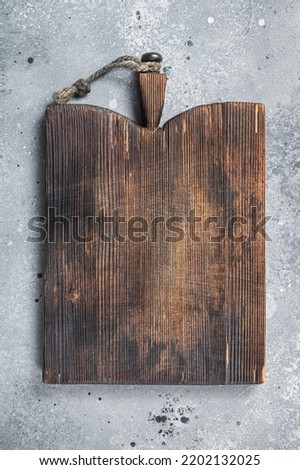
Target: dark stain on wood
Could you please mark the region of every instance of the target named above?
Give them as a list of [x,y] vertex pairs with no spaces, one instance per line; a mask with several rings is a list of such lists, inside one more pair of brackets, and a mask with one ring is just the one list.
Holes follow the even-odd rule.
[[[47,206],[56,209],[55,214],[70,221],[72,233],[72,217],[77,217],[75,235],[67,244],[61,224],[51,218],[50,231],[57,241],[48,244],[48,259],[45,274],[45,336],[44,379],[46,383],[222,384],[259,383],[264,382],[265,346],[265,273],[264,240],[258,232],[255,242],[249,238],[243,243],[237,243],[226,237],[218,242],[210,241],[215,225],[207,223],[208,229],[203,231],[204,221],[217,216],[217,227],[227,228],[229,218],[236,216],[251,220],[251,205],[256,207],[255,221],[263,219],[265,206],[264,183],[264,105],[256,103],[219,103],[195,107],[172,118],[162,128],[158,128],[164,101],[166,78],[163,74],[143,74],[139,75],[139,80],[147,127],[141,127],[123,115],[98,107],[86,105],[49,105],[46,114],[47,149],[46,164],[46,188]],[[131,217],[144,217],[148,224],[148,237],[141,243],[130,241],[127,236],[124,242],[100,240],[99,235],[104,233],[103,216],[112,216],[115,209],[128,221]],[[157,217],[183,217],[184,238],[179,242],[165,242],[165,236],[171,234],[162,222],[155,225],[156,241],[151,241],[151,222]],[[191,241],[186,220],[191,209],[203,221],[196,226],[201,236],[201,242]]]

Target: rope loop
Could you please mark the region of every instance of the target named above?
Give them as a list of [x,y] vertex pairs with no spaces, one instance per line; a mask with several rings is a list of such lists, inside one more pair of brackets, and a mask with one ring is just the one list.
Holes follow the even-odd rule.
[[68,102],[74,97],[83,97],[91,91],[91,84],[106,73],[115,68],[127,68],[134,71],[141,72],[160,72],[161,65],[160,62],[150,61],[142,61],[139,57],[133,56],[121,56],[109,64],[99,69],[86,79],[80,79],[74,82],[71,86],[55,91],[52,96],[56,104],[63,104]]

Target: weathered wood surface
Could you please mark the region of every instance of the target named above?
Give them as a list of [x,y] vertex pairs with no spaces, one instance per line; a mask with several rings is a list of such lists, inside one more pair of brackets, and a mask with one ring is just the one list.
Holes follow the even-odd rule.
[[[126,117],[102,108],[85,105],[49,105],[46,116],[47,149],[46,180],[47,206],[56,209],[56,214],[67,218],[78,217],[80,235],[89,237],[89,241],[63,241],[62,224],[50,220],[49,238],[56,234],[56,242],[48,243],[48,257],[45,275],[45,346],[44,379],[45,383],[195,384],[220,384],[261,383],[264,379],[265,345],[265,275],[264,238],[258,233],[255,241],[249,237],[242,243],[226,238],[218,243],[209,237],[218,233],[217,226],[226,227],[231,217],[253,218],[251,207],[257,207],[257,220],[264,217],[264,106],[256,103],[218,103],[194,107],[169,120],[163,127],[156,130],[157,118],[154,111],[147,115],[149,129],[141,127]],[[107,223],[103,230],[103,215],[112,216],[115,209],[131,224],[131,229],[145,229],[145,223],[131,217],[143,217],[154,230],[133,235],[144,239],[106,242],[99,239],[99,234],[112,232],[112,224]],[[164,223],[152,224],[154,217],[175,218],[169,228],[183,228],[184,234],[181,241],[175,239],[183,233],[169,231]],[[203,222],[196,224],[196,234],[188,232],[187,218],[191,209]],[[143,90],[153,90],[152,81],[147,89],[147,74],[143,74]],[[237,224],[235,233],[242,230],[249,234],[249,225]],[[93,228],[92,217],[100,214],[99,225]],[[120,233],[126,233],[125,224],[120,223]],[[208,217],[218,217],[218,224],[214,224]],[[202,241],[192,241],[194,235],[199,235]]]
[[145,115],[146,127],[150,130],[154,130],[158,128],[162,113],[164,104],[165,94],[167,79],[166,74],[152,73],[139,73],[139,82],[140,92],[143,104],[144,113]]

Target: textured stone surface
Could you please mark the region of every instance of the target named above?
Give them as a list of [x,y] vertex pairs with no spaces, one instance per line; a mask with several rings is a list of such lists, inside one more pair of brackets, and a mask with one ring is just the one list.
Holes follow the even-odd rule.
[[[299,448],[299,376],[300,348],[299,318],[299,185],[300,181],[299,136],[299,2],[291,0],[183,1],[165,0],[155,1],[61,0],[56,2],[7,0],[5,8],[5,75],[4,107],[5,113],[4,150],[1,156],[1,305],[1,448],[107,449],[114,448],[136,448],[239,449]],[[43,215],[43,109],[51,100],[52,91],[90,73],[122,54],[140,54],[149,50],[161,51],[169,78],[163,121],[188,107],[203,103],[232,100],[261,101],[267,105],[267,179],[267,214],[273,216],[267,227],[271,241],[267,242],[267,321],[267,382],[260,386],[199,387],[101,386],[46,386],[41,383],[41,362],[43,307],[43,279],[37,276],[43,268],[43,246],[25,241],[29,233],[27,222],[32,216]],[[105,106],[133,117],[138,117],[136,81],[128,71],[115,71],[98,82],[84,102]]]

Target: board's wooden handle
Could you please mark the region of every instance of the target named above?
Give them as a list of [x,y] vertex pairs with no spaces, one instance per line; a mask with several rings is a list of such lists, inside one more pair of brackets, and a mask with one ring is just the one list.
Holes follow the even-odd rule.
[[149,130],[153,131],[158,128],[161,117],[164,104],[166,84],[167,78],[165,74],[155,73],[151,72],[149,73],[139,73],[139,83],[145,117],[146,122],[146,126]]

